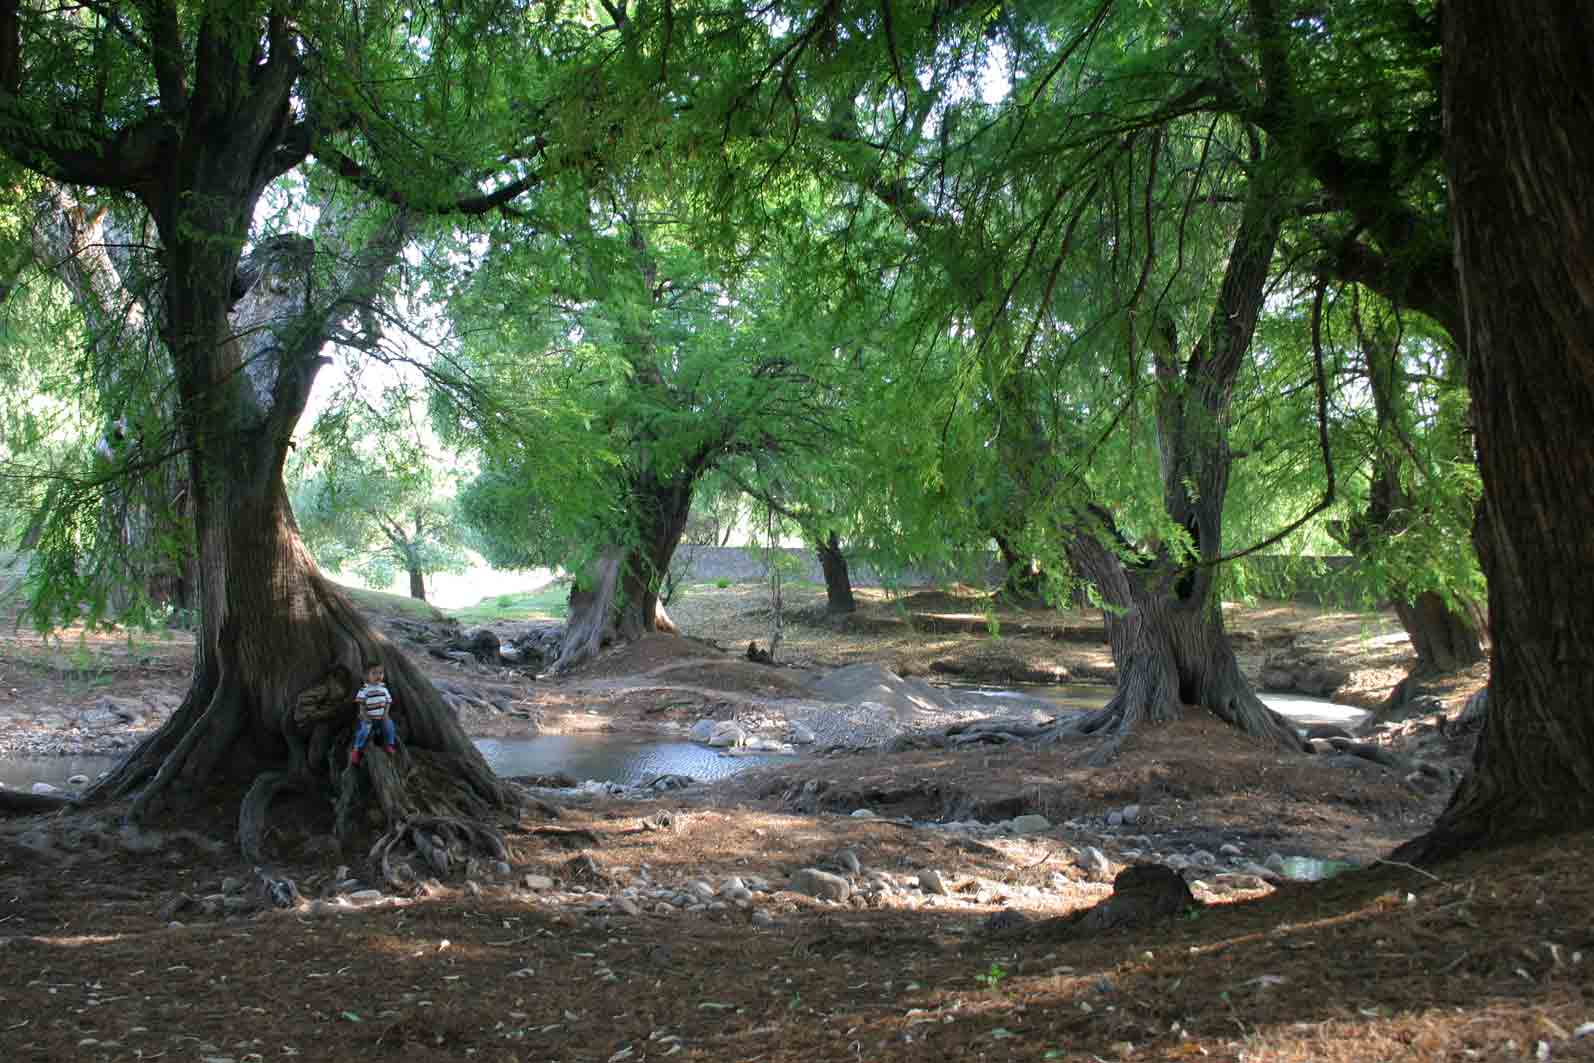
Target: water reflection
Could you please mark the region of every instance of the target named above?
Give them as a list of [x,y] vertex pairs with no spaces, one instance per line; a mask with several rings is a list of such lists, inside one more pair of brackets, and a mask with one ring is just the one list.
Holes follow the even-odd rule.
[[[635,736],[591,735],[572,736],[548,735],[525,738],[481,738],[475,742],[495,772],[505,777],[565,773],[582,782],[589,779],[630,785],[642,782],[646,777],[674,773],[706,781],[724,778],[757,765],[786,762],[792,758],[767,752],[731,756],[690,742],[652,740]],[[28,790],[35,782],[42,782],[70,791],[67,779],[82,774],[91,780],[115,766],[119,758],[99,756],[21,757],[0,760],[0,784],[15,790]]]
[[682,774],[704,782],[723,778],[757,765],[788,762],[791,757],[765,753],[728,756],[691,742],[647,740],[628,736],[570,736],[550,735],[524,739],[478,739],[476,743],[495,772],[508,777],[562,772],[582,781],[589,779],[635,785],[651,775]]

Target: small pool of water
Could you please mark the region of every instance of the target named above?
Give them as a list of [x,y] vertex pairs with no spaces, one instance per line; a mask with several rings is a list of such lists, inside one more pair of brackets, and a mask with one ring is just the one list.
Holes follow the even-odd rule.
[[35,782],[45,782],[64,790],[73,790],[67,780],[78,775],[85,775],[92,781],[119,763],[118,758],[107,756],[64,756],[59,757],[23,757],[0,759],[0,785],[15,790],[29,790]]
[[792,756],[769,753],[728,754],[690,742],[641,739],[631,736],[545,735],[528,738],[502,739],[477,739],[476,744],[496,773],[509,777],[563,772],[579,780],[594,780],[633,785],[649,777],[667,774],[687,775],[699,781],[718,780],[759,765],[791,762]]
[[1360,865],[1350,861],[1299,856],[1283,857],[1283,876],[1295,881],[1312,882],[1324,880],[1346,871],[1357,869]]
[[[579,781],[592,780],[634,785],[653,775],[682,774],[700,781],[718,780],[759,765],[789,762],[792,756],[768,753],[730,755],[690,742],[607,735],[547,735],[524,738],[481,738],[475,742],[494,771],[505,777],[566,773]],[[43,782],[71,791],[67,779],[80,774],[93,780],[119,763],[117,758],[98,756],[71,757],[20,757],[0,760],[0,784],[15,790],[29,790],[35,782]]]

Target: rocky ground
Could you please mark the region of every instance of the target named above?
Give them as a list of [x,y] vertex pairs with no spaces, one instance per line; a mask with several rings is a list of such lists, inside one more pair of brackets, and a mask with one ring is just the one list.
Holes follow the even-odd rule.
[[[474,861],[445,879],[417,867],[403,892],[379,887],[359,852],[338,850],[323,802],[279,807],[270,869],[242,866],[226,832],[237,795],[225,786],[157,823],[134,829],[109,808],[0,823],[0,1017],[0,1059],[347,1059],[414,1050],[424,1058],[563,1060],[1165,1059],[1594,1058],[1583,835],[1431,872],[1380,862],[1436,814],[1471,742],[1447,726],[1483,673],[1412,685],[1346,750],[1284,755],[1200,717],[1133,736],[1107,766],[1092,766],[1093,743],[1048,744],[1022,740],[1058,708],[1045,700],[1009,705],[999,726],[970,726],[990,705],[920,681],[937,676],[996,683],[1110,674],[1098,618],[990,611],[960,592],[869,603],[862,615],[836,623],[801,601],[786,622],[778,667],[748,662],[736,652],[767,635],[770,617],[754,589],[696,590],[671,611],[701,641],[663,636],[612,651],[573,677],[533,680],[542,624],[500,625],[509,656],[469,633],[388,616],[389,630],[427,664],[476,734],[640,732],[799,748],[805,755],[707,787],[666,778],[647,788],[529,789],[545,803],[508,825],[509,861]],[[0,750],[116,749],[159,722],[181,694],[186,645],[88,636],[50,643],[19,636],[0,652]],[[1402,677],[1410,656],[1388,618],[1272,604],[1230,616],[1250,674],[1344,672],[1334,695],[1377,708]],[[1191,892],[1149,929],[1100,905],[1134,895],[1124,872],[1155,862]],[[1352,864],[1365,870],[1306,884]]]

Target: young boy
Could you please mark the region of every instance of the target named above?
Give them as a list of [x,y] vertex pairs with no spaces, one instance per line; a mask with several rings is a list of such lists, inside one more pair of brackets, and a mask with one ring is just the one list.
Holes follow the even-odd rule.
[[349,758],[350,765],[357,765],[374,726],[380,724],[383,735],[383,747],[389,755],[395,752],[396,736],[393,722],[390,715],[392,697],[385,684],[385,671],[381,663],[371,663],[366,668],[366,682],[356,694],[354,699],[359,709],[360,716]]

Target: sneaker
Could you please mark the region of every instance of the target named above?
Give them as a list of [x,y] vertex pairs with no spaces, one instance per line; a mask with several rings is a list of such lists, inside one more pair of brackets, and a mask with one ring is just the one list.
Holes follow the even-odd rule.
[[391,755],[396,753],[396,745],[384,745],[384,750],[387,754]]
[[358,765],[360,761],[362,751],[359,749],[351,749],[349,757],[349,764],[352,766]]

